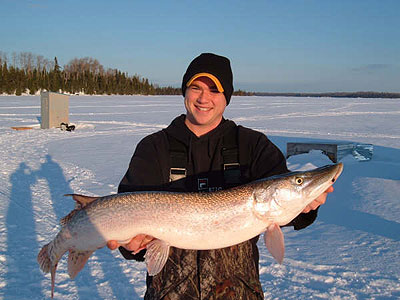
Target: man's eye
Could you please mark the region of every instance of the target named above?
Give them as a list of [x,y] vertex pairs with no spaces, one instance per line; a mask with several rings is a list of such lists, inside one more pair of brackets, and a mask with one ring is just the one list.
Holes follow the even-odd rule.
[[213,93],[219,93],[218,89],[216,87],[215,89],[213,88],[209,90]]

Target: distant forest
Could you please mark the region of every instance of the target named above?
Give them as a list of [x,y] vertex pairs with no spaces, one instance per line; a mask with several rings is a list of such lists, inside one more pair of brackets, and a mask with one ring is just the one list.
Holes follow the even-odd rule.
[[[117,69],[105,68],[98,60],[90,57],[72,59],[69,63],[61,67],[58,62],[57,57],[52,60],[47,59],[40,55],[36,55],[29,52],[17,53],[13,52],[10,59],[6,53],[0,51],[0,94],[21,95],[26,92],[33,95],[42,90],[67,93],[71,94],[108,95],[181,95],[181,89],[169,86],[163,87],[150,83],[149,80],[138,75],[130,75]],[[374,98],[400,98],[400,93],[360,92],[312,93],[275,93],[267,92],[263,93],[249,92],[241,90],[236,90],[233,95],[250,96],[280,96],[303,97],[351,97]]]
[[61,67],[56,57],[52,60],[48,60],[42,56],[33,54],[28,52],[18,53],[13,53],[11,61],[6,54],[0,51],[0,93],[21,95],[23,93],[28,93],[33,95],[42,90],[74,94],[81,93],[92,95],[97,94],[108,94],[131,95],[135,94],[148,95],[172,95],[181,93],[180,88],[168,87],[160,87],[149,82],[149,80],[138,75],[129,76],[128,74],[117,69],[106,69],[100,64],[98,60],[90,57],[72,59],[69,63]]

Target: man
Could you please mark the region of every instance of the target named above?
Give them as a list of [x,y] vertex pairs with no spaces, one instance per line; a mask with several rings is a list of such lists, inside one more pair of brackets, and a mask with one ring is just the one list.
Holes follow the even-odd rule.
[[[186,114],[178,117],[165,129],[146,137],[138,144],[127,171],[119,186],[118,192],[128,192],[144,190],[186,191],[213,191],[243,184],[257,179],[288,172],[285,159],[277,147],[262,133],[243,127],[223,118],[224,110],[229,103],[233,92],[233,76],[228,58],[209,53],[204,53],[194,59],[190,64],[183,78],[182,85]],[[240,244],[223,249],[200,251],[171,248],[169,259],[161,272],[154,276],[147,276],[147,290],[144,299],[263,299],[263,293],[259,279],[257,237]],[[109,241],[108,246],[112,250],[118,247],[125,258],[142,261],[146,246],[153,238],[144,233],[135,237],[127,244],[121,246],[115,241]],[[316,208],[325,202],[327,193],[334,190],[329,188],[288,225],[300,230],[311,224],[316,218]]]

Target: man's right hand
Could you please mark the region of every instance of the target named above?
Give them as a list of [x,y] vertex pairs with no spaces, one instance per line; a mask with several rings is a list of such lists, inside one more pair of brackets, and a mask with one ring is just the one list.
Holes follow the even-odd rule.
[[155,238],[151,236],[143,234],[139,234],[133,238],[126,244],[120,244],[115,240],[111,240],[107,242],[107,246],[110,250],[114,250],[121,246],[128,250],[133,252],[133,254],[136,254],[142,250],[146,248],[147,244],[153,240]]

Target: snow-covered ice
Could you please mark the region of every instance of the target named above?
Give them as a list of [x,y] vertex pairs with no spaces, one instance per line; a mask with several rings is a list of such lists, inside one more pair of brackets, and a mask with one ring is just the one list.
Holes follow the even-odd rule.
[[[343,158],[344,170],[326,204],[321,207],[317,221],[305,230],[297,231],[285,227],[286,255],[283,265],[277,265],[260,241],[260,275],[266,299],[400,299],[400,101],[396,99],[298,98],[282,97],[233,97],[225,116],[241,124],[264,132],[285,154],[287,142],[322,141],[342,141],[368,143],[375,145],[372,161],[359,162],[350,156]],[[0,96],[0,299],[42,299],[50,297],[50,276],[42,274],[35,259],[41,247],[53,238],[59,229],[58,220],[74,208],[73,200],[62,195],[72,192],[93,195],[104,195],[116,192],[119,181],[125,172],[136,144],[143,137],[168,125],[175,116],[184,112],[182,96],[70,96],[70,122],[76,125],[75,132],[67,132],[57,129],[39,130],[40,96]],[[124,260],[118,252],[102,249],[95,252],[82,272],[73,280],[68,278],[65,258],[61,260],[57,271],[55,299],[141,299],[145,290],[145,264]],[[331,163],[319,150],[312,153],[289,157],[288,165],[291,170],[303,170]],[[11,126],[32,126],[33,130],[15,131]]]

